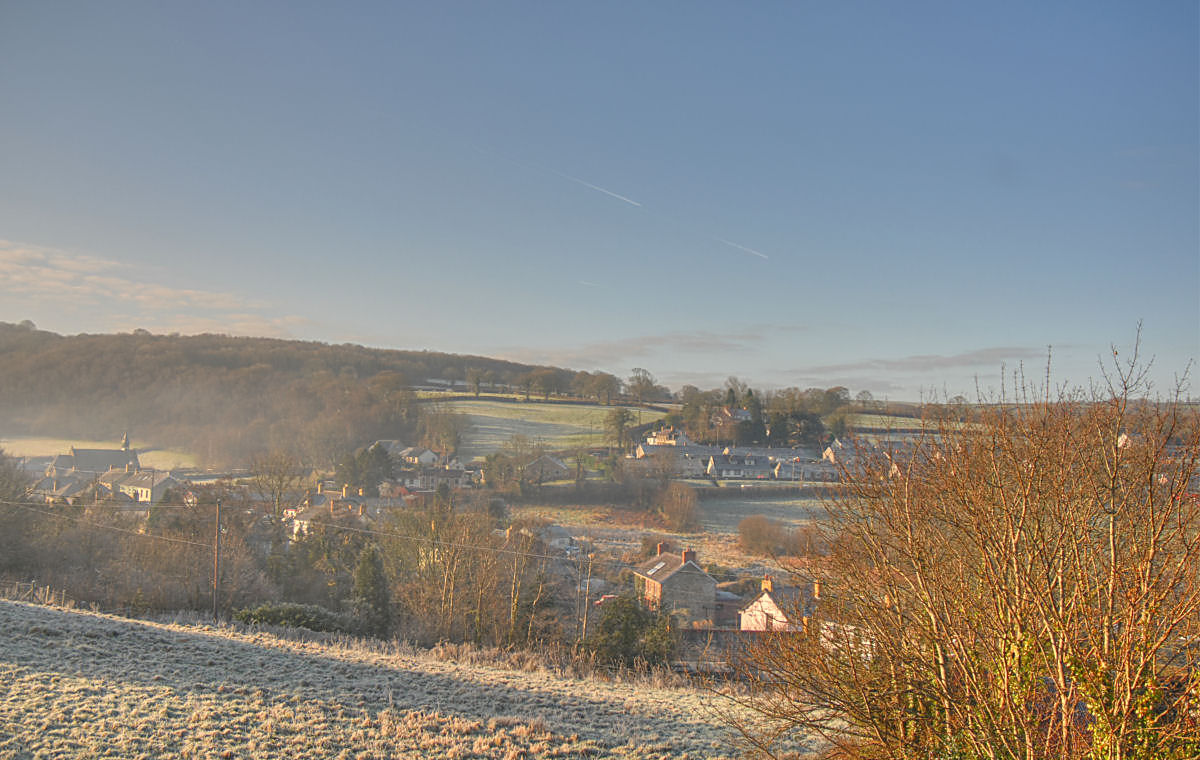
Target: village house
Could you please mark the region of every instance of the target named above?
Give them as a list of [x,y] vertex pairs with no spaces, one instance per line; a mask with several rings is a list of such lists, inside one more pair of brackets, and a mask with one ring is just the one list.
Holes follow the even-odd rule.
[[527,464],[524,468],[524,472],[526,479],[538,484],[568,478],[570,474],[570,470],[564,462],[548,455],[542,455]]
[[470,482],[470,476],[466,468],[450,466],[428,466],[411,469],[405,469],[395,473],[394,481],[410,491],[434,491],[444,482],[450,489],[458,489],[466,487]]
[[854,460],[855,456],[855,446],[850,442],[839,439],[835,439],[822,451],[822,460],[836,466],[840,465],[845,466]]
[[717,428],[728,425],[752,421],[752,416],[750,412],[741,408],[724,406],[714,411],[710,418],[710,424]]
[[126,495],[132,502],[152,504],[160,502],[167,492],[183,485],[183,481],[176,478],[170,473],[151,469],[135,470],[129,466],[126,470],[113,469],[100,476],[96,481],[111,492]]
[[47,475],[35,481],[28,489],[28,493],[31,498],[41,500],[48,504],[75,504],[86,494],[95,483],[96,476],[89,474],[68,472],[61,475]]
[[687,549],[677,553],[667,552],[665,543],[659,543],[656,555],[637,566],[633,570],[639,595],[645,605],[651,609],[682,617],[686,623],[712,622],[717,613],[717,596],[716,581],[697,564],[695,550]]
[[635,458],[640,460],[651,459],[664,459],[671,464],[673,474],[678,477],[695,478],[704,476],[708,458],[721,452],[720,447],[691,444],[677,444],[669,445],[647,443],[639,444],[635,451]]
[[685,432],[672,426],[668,426],[649,434],[644,442],[651,446],[687,446],[691,444]]
[[739,613],[739,628],[743,631],[798,631],[803,629],[820,599],[820,581],[815,581],[806,588],[794,587],[777,587],[775,581],[769,575],[762,579],[760,593],[743,606]]
[[428,448],[415,446],[405,448],[399,451],[395,456],[402,465],[425,467],[433,466],[439,463],[441,459],[440,455]]
[[706,466],[706,474],[713,478],[728,479],[771,480],[777,479],[780,468],[780,463],[767,458],[751,455],[729,454],[711,455]]
[[284,510],[284,516],[292,522],[292,539],[298,539],[310,530],[312,522],[319,517],[327,516],[331,518],[351,516],[360,520],[367,516],[367,500],[362,494],[361,490],[353,493],[349,486],[343,485],[341,489],[329,488],[326,482],[318,482],[315,492],[306,493],[302,502],[294,507]]

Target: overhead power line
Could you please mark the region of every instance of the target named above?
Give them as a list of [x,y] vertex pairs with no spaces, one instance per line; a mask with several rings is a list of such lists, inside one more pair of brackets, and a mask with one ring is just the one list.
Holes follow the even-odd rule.
[[71,515],[38,509],[30,505],[11,501],[0,501],[0,504],[51,517],[70,520],[90,526],[154,540],[168,541],[174,543],[191,545],[205,548],[209,548],[210,544],[197,542],[185,539],[146,533],[97,522],[75,515]]

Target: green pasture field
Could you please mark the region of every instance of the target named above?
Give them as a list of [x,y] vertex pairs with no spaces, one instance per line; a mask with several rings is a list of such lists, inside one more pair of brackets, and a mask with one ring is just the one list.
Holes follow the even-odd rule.
[[[514,436],[520,435],[551,450],[558,450],[605,445],[605,418],[616,407],[602,405],[558,404],[551,402],[508,402],[480,399],[442,403],[442,408],[465,415],[470,424],[459,450],[460,458],[466,461],[483,457],[499,449]],[[635,407],[628,407],[634,416],[634,424],[643,424],[662,418],[662,413]]]
[[761,515],[788,525],[799,526],[823,520],[826,516],[821,500],[809,497],[781,496],[777,498],[749,498],[732,495],[724,498],[702,500],[699,504],[701,512],[701,522],[705,531],[712,533],[737,533],[739,523],[748,516]]
[[[107,440],[103,441],[32,437],[0,438],[0,448],[10,455],[20,457],[50,456],[69,453],[71,447],[103,449],[121,449],[121,440]],[[171,449],[144,449],[133,446],[138,454],[139,461],[143,467],[166,470],[180,468],[189,468],[197,466],[195,456],[184,451]]]

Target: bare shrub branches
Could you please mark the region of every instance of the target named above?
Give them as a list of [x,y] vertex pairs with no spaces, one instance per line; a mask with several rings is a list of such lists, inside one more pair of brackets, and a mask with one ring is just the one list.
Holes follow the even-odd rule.
[[[748,701],[777,730],[819,730],[852,757],[1078,758],[1193,757],[1200,751],[1200,502],[1191,486],[1200,450],[1196,411],[1175,398],[1157,402],[1140,398],[1142,377],[1136,360],[1116,368],[1102,394],[1039,393],[1033,403],[993,405],[982,410],[977,425],[934,420],[911,445],[863,451],[846,472],[846,487],[829,507],[835,542],[826,599],[803,634],[768,636],[750,648],[746,669],[756,688]],[[756,733],[759,751],[770,754],[761,731]]]

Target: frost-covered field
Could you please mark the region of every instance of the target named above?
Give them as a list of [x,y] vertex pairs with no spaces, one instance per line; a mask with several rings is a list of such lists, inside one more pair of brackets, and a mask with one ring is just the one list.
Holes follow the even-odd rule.
[[[601,446],[606,442],[605,420],[615,407],[600,405],[545,403],[540,402],[514,403],[482,399],[478,400],[461,400],[443,404],[444,408],[466,415],[471,427],[464,435],[458,453],[464,462],[483,457],[499,449],[515,435],[523,436],[533,443],[539,443],[551,450]],[[628,407],[633,414],[633,420],[647,423],[661,417],[661,413],[635,407]]]
[[507,758],[609,757],[620,758],[732,757],[737,751],[712,709],[719,698],[702,691],[558,678],[544,671],[526,672],[447,662],[403,648],[290,640],[259,632],[137,621],[0,600],[0,757],[219,758],[382,758],[389,757]]

